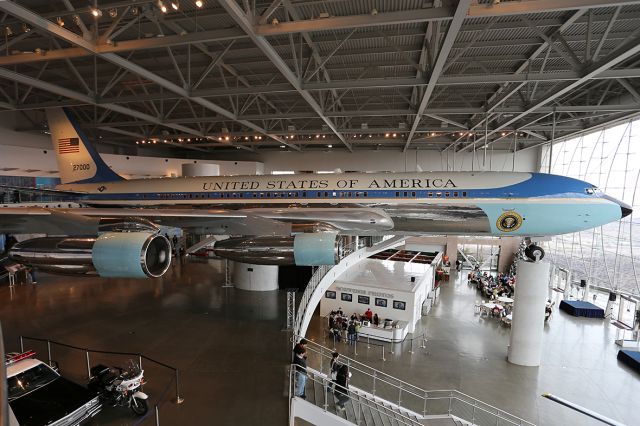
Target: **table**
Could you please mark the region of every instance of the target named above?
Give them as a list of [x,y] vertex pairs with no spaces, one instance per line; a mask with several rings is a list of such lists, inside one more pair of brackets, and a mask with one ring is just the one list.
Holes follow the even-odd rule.
[[490,302],[486,303],[484,303],[483,306],[491,310],[497,308],[500,310],[504,309],[504,307],[498,304]]
[[503,303],[507,303],[509,304],[514,302],[515,301],[511,298],[502,296],[497,298],[498,301]]

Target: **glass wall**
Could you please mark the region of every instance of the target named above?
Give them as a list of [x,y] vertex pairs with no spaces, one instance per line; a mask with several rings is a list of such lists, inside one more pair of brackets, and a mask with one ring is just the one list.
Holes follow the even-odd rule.
[[573,270],[572,280],[588,279],[591,284],[640,296],[639,275],[640,271],[640,193],[638,189],[640,174],[640,120],[632,120],[616,126],[555,143],[551,152],[548,146],[542,150],[541,172],[547,172],[551,159],[551,173],[578,178],[598,186],[607,194],[624,201],[634,207],[634,214],[618,222],[588,231],[554,237],[546,246],[547,255],[556,266]]

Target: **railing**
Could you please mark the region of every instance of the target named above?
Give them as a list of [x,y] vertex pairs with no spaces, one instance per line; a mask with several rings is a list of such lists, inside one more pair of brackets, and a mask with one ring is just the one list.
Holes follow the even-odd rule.
[[[180,405],[184,400],[180,395],[180,385],[179,370],[176,368],[151,358],[139,353],[118,352],[97,350],[79,347],[51,340],[25,336],[20,336],[20,348],[21,352],[25,351],[24,341],[28,340],[37,342],[46,343],[47,349],[48,365],[53,366],[52,345],[79,351],[85,352],[87,380],[91,379],[91,361],[90,354],[116,355],[137,358],[139,366],[142,370],[143,366],[142,361],[143,359],[159,366],[173,371],[173,377],[165,389],[159,393],[160,396],[154,405],[155,421],[156,425],[159,425],[159,409],[163,402],[171,384],[175,382],[175,399],[172,401]],[[134,424],[140,424],[152,412],[150,412]]]
[[[342,363],[347,365],[353,374],[351,382],[353,386],[369,394],[373,397],[389,401],[408,412],[419,414],[423,416],[432,415],[451,415],[480,426],[489,425],[534,425],[529,422],[491,405],[483,402],[456,390],[439,390],[427,391],[353,359],[347,357],[341,354],[340,358]],[[320,373],[329,374],[329,366],[333,350],[309,341],[306,346],[308,358],[308,365],[316,365]]]
[[[342,336],[339,341],[336,335],[325,328],[323,328],[323,341],[326,342],[328,337],[329,341],[333,342],[333,349],[337,348],[337,343],[339,342],[349,347],[353,346],[354,350],[354,355],[357,356],[358,347],[358,343],[365,344],[368,350],[372,346],[379,347],[381,352],[381,360],[386,361],[385,355],[387,343],[389,344],[389,353],[394,354],[394,345],[401,344],[408,341],[410,345],[409,353],[414,353],[414,348],[417,347],[424,349],[427,341],[425,333],[409,338],[408,333],[403,339],[392,339],[381,341],[379,337],[368,334],[361,331],[357,333],[357,338],[352,344]],[[372,338],[380,341],[384,343],[379,343],[371,342]],[[325,316],[326,322],[328,323],[329,316]]]
[[[311,369],[307,369],[307,382],[306,389],[312,388],[313,392],[307,391],[306,401],[322,408],[325,412],[333,414],[359,425],[368,424],[365,419],[375,417],[380,418],[383,424],[396,424],[410,426],[423,426],[417,417],[412,417],[388,404],[359,392],[349,389],[345,391],[335,388],[333,383],[326,376]],[[289,370],[289,382],[290,398],[294,396],[292,391],[295,387],[296,373],[296,366],[292,364]],[[342,399],[340,397],[336,398],[336,393],[345,397],[344,410],[340,411],[336,400]],[[383,422],[382,418],[392,421]]]

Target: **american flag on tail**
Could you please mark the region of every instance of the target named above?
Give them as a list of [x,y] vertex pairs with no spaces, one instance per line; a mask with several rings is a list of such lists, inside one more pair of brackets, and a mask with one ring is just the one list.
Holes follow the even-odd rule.
[[58,140],[58,150],[60,154],[75,153],[79,152],[79,138],[64,138]]

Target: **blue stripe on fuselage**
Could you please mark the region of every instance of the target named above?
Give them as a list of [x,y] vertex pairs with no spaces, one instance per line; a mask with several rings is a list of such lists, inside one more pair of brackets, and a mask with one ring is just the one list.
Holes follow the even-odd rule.
[[97,193],[87,194],[83,199],[100,201],[113,200],[186,200],[209,199],[221,200],[234,199],[270,199],[293,198],[339,200],[344,199],[358,200],[387,198],[392,199],[418,199],[422,198],[431,199],[502,198],[592,198],[596,196],[586,194],[585,189],[591,186],[587,183],[567,177],[537,173],[533,173],[531,178],[521,183],[498,188],[469,189],[459,188],[431,189],[430,190],[405,188],[401,189],[339,190],[324,189],[320,190],[276,191],[217,191],[122,193]]

